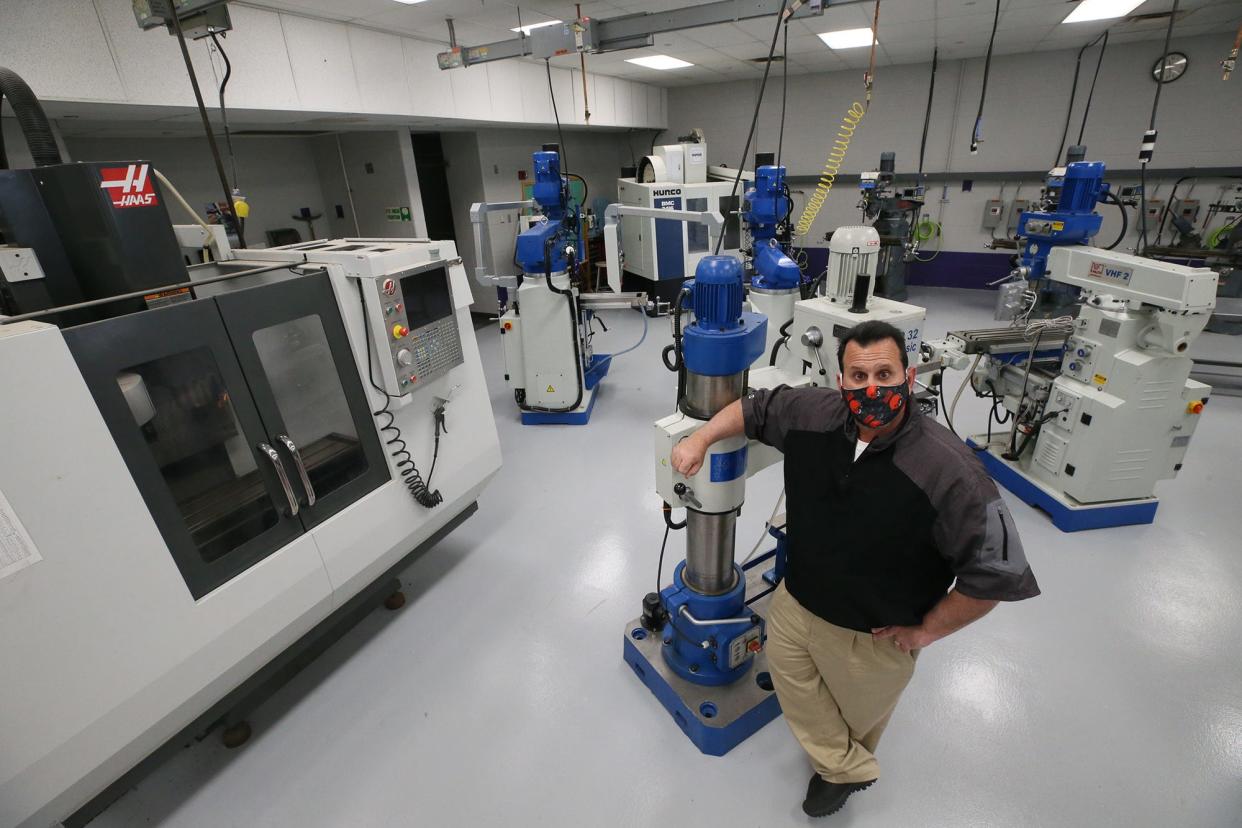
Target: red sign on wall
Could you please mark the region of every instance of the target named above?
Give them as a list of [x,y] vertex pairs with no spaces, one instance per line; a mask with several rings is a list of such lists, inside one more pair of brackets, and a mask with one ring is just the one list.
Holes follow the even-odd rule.
[[104,167],[100,169],[101,179],[101,188],[108,192],[114,207],[119,208],[155,206],[158,202],[148,164],[132,165],[124,167]]

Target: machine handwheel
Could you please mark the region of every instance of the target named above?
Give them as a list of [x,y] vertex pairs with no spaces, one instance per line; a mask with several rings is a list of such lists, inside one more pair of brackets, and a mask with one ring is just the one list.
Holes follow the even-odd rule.
[[400,609],[406,604],[406,597],[402,591],[398,590],[389,595],[384,602],[384,607],[392,612]]
[[252,734],[252,729],[250,725],[247,721],[240,721],[225,727],[221,734],[221,740],[224,746],[229,749],[235,749],[245,744],[250,738]]

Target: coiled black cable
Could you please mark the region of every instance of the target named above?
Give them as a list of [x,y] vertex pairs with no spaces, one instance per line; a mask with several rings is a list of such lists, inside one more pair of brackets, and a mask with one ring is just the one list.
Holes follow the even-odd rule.
[[443,502],[443,497],[439,490],[430,490],[430,484],[437,460],[443,419],[443,407],[438,408],[435,420],[435,433],[432,465],[426,481],[422,477],[402,436],[401,429],[395,425],[395,414],[389,409],[387,399],[384,408],[372,413],[377,417],[387,416],[388,420],[379,426],[381,435],[386,435],[385,445],[392,447],[390,452],[402,477],[402,481],[417,503],[429,509],[439,505]]
[[[371,340],[369,335],[364,335],[367,352],[368,382],[375,390],[384,396],[385,402],[382,408],[371,413],[377,418],[387,416],[387,422],[378,425],[381,436],[386,446],[391,447],[390,453],[402,477],[402,481],[418,504],[428,509],[434,508],[442,503],[444,498],[438,489],[433,491],[430,487],[437,460],[441,434],[446,433],[444,403],[439,404],[434,410],[435,428],[433,459],[427,478],[423,479],[403,438],[401,429],[395,424],[395,414],[388,408],[393,398],[374,379]],[[366,306],[361,280],[358,281],[358,291],[364,319],[366,315]]]

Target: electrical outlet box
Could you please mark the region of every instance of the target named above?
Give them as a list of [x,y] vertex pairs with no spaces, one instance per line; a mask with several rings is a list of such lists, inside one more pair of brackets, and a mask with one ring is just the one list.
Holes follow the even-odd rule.
[[1163,211],[1165,203],[1163,199],[1158,199],[1152,198],[1146,200],[1145,205],[1146,215],[1149,222],[1154,220],[1158,221]]
[[1023,199],[1015,198],[1011,203],[1007,224],[1007,228],[1011,236],[1016,231],[1022,213],[1029,209],[1030,203],[1029,199]]
[[982,223],[983,229],[993,229],[1000,226],[1004,211],[1004,202],[999,199],[989,199],[985,202]]
[[1186,198],[1175,200],[1172,205],[1173,214],[1179,215],[1192,223],[1197,220],[1199,213],[1200,203],[1198,199],[1193,199]]

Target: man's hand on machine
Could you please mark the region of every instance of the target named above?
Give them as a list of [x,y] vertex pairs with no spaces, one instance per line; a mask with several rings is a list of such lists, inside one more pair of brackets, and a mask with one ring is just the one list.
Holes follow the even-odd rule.
[[701,432],[696,432],[677,443],[673,448],[671,456],[672,469],[686,477],[690,477],[697,473],[701,467],[709,444],[700,438]]

